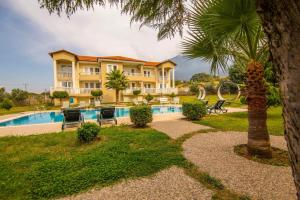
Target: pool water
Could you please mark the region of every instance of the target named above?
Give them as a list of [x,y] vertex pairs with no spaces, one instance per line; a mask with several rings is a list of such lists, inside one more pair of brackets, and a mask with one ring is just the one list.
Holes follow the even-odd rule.
[[[46,112],[42,113],[38,113],[25,116],[11,120],[5,121],[0,123],[0,127],[7,126],[16,126],[20,125],[37,124],[49,123],[62,122],[63,120],[63,114],[60,112]],[[181,112],[181,107],[175,106],[152,106],[152,111],[154,115],[161,114],[172,113],[176,113]],[[100,112],[97,110],[81,110],[82,115],[83,115],[85,120],[96,120],[97,118],[97,114]],[[129,108],[127,107],[125,108],[116,108],[116,117],[128,117],[129,115]]]

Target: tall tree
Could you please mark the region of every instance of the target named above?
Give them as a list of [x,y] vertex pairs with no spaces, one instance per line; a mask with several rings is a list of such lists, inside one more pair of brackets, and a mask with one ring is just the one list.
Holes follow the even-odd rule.
[[269,46],[273,60],[272,61],[276,67],[277,66],[280,78],[280,88],[282,96],[283,106],[283,111],[285,130],[285,136],[287,143],[295,183],[297,191],[297,196],[300,200],[300,103],[300,61],[299,57],[300,53],[300,0],[257,0],[257,11],[262,20],[264,29],[268,37]]
[[119,70],[114,70],[109,73],[108,73],[106,78],[107,80],[107,82],[105,84],[108,89],[115,89],[116,99],[116,104],[120,103],[119,102],[119,91],[124,90],[128,87],[128,80],[124,73]]
[[226,69],[228,64],[229,59],[241,60],[247,63],[247,77],[246,84],[247,88],[248,116],[249,125],[248,130],[248,152],[253,155],[258,155],[267,157],[271,157],[271,152],[269,136],[266,123],[267,116],[266,109],[266,90],[264,82],[264,63],[266,62],[267,48],[266,43],[258,15],[256,13],[255,2],[251,0],[216,0],[196,4],[191,12],[190,21],[190,27],[189,38],[184,41],[183,45],[185,54],[191,58],[195,58],[199,57],[212,63],[211,68],[213,72],[219,69]]

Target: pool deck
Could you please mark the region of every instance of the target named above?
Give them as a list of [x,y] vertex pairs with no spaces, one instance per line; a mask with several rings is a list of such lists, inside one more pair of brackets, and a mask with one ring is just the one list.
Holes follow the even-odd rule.
[[[19,136],[36,135],[48,133],[61,132],[61,129],[62,123],[60,122],[56,123],[34,124],[15,126],[0,127],[0,137],[11,136]],[[170,120],[175,120],[184,118],[185,117],[181,114],[183,113],[164,113],[166,114],[154,115],[153,116],[153,122],[156,122]],[[46,111],[40,111],[24,112],[16,114],[12,114],[8,115],[0,116],[0,122],[10,120],[24,116],[37,113],[59,111],[57,110],[48,110]],[[121,118],[117,118],[118,124],[131,124],[130,119],[129,117],[119,117]],[[247,111],[246,109],[236,108],[227,108],[229,113],[230,112],[242,112]],[[71,130],[76,130],[73,128],[67,128],[66,131]],[[85,120],[88,121],[96,122],[96,120]]]

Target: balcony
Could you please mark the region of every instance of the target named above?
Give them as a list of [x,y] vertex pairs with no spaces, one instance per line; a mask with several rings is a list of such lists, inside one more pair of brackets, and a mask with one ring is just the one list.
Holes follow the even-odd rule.
[[141,94],[149,94],[147,93],[154,94],[169,94],[173,93],[177,94],[178,93],[178,89],[176,88],[139,88],[135,87],[137,88],[129,88],[123,91],[123,94],[132,94],[134,90],[141,90]]
[[60,80],[71,80],[72,78],[72,72],[65,72],[59,71],[57,74],[57,78]]
[[51,94],[55,91],[64,91],[68,92],[69,95],[91,95],[91,91],[94,90],[101,89],[99,88],[71,88],[61,87],[57,87],[55,88],[51,87],[50,90],[50,94]]
[[96,80],[100,80],[101,78],[101,72],[81,72],[79,73],[80,77],[79,75],[79,80],[87,81]]
[[124,74],[127,76],[136,76],[134,77],[138,76],[141,76],[141,73],[134,73],[126,71],[124,71]]
[[165,82],[166,80],[167,82],[169,77],[167,76],[159,76],[159,81],[162,82],[163,80],[164,77]]

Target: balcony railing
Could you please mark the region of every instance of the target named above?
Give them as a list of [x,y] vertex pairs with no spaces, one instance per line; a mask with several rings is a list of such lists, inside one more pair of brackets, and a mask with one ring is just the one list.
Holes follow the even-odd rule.
[[135,73],[137,72],[131,73],[133,72],[124,71],[124,74],[127,76],[141,76],[141,73]]
[[163,77],[164,77],[164,80],[167,81],[168,80],[168,76],[163,76],[159,76],[159,81],[163,81]]
[[149,94],[147,93],[156,94],[169,94],[173,93],[177,94],[178,93],[178,89],[176,88],[129,88],[123,91],[124,94],[132,94],[134,90],[141,90],[141,94]]
[[80,75],[98,75],[102,72],[80,72]]
[[84,94],[90,94],[92,90],[96,90],[101,88],[71,88],[61,87],[57,87],[55,88],[51,87],[50,90],[51,95],[54,91],[64,91],[68,92],[69,95]]
[[71,78],[72,76],[72,72],[58,72],[57,74],[58,78]]

